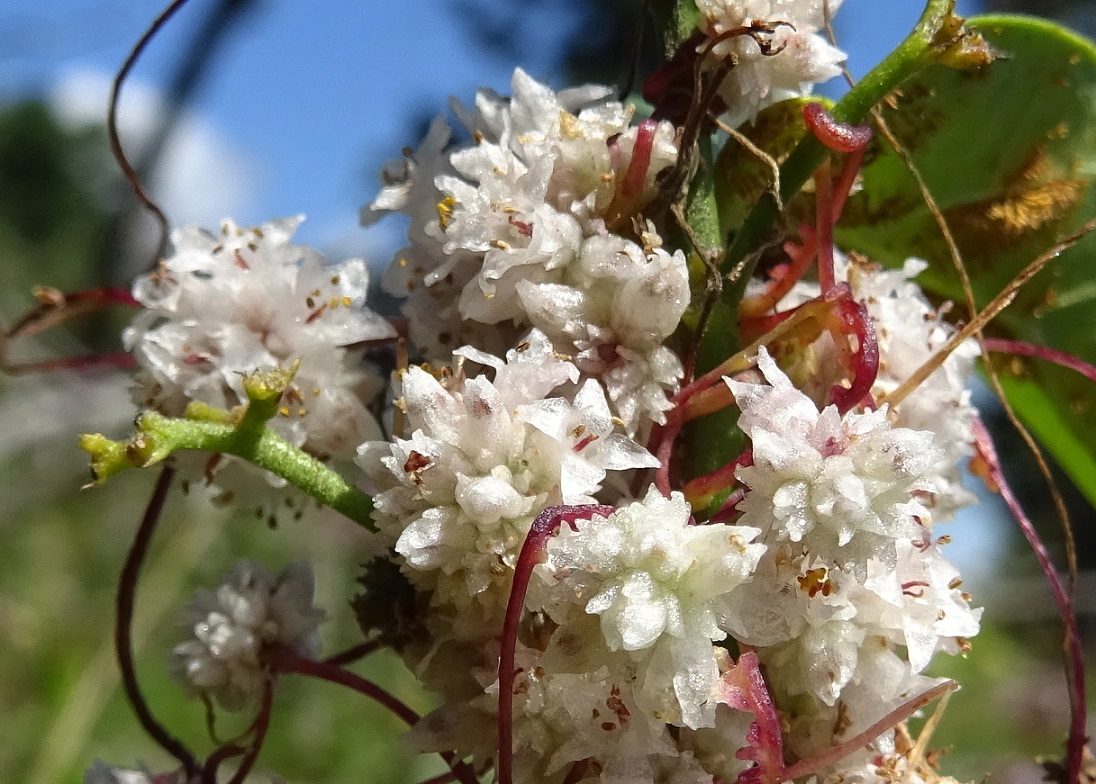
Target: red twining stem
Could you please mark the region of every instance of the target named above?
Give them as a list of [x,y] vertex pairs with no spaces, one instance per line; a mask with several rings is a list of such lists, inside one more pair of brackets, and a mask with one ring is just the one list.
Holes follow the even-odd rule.
[[833,301],[838,333],[846,338],[855,336],[858,346],[850,354],[849,360],[852,382],[849,388],[834,385],[830,394],[831,401],[843,413],[870,398],[870,391],[876,380],[879,368],[879,350],[873,322],[862,304],[852,299],[847,284],[841,284],[835,289],[838,293]]
[[[347,687],[377,702],[389,710],[411,727],[420,720],[419,714],[386,690],[353,672],[326,662],[311,660],[285,647],[280,647],[266,651],[267,660],[275,672],[290,673],[314,677]],[[441,753],[442,757],[462,784],[476,784],[477,779],[473,770],[450,753]]]
[[687,482],[683,490],[685,496],[690,502],[694,509],[719,493],[732,487],[737,481],[735,474],[737,468],[752,465],[752,449],[748,448],[734,460],[710,473]]
[[648,119],[640,123],[637,129],[631,157],[623,178],[604,216],[605,225],[612,227],[639,208],[643,193],[643,188],[650,165],[657,128],[657,121]]
[[818,259],[818,275],[821,292],[825,294],[831,291],[835,284],[833,234],[833,183],[830,160],[826,159],[814,174],[816,205],[815,247]]
[[1031,357],[1051,362],[1074,371],[1084,376],[1096,384],[1096,367],[1075,356],[1059,350],[1022,341],[1007,339],[986,337],[982,339],[987,350],[991,351]]
[[869,126],[857,126],[837,121],[820,102],[807,103],[803,108],[803,115],[808,129],[824,145],[835,152],[850,153],[865,149],[872,139],[873,133]]
[[995,447],[988,431],[980,419],[974,421],[974,434],[976,447],[988,471],[989,477],[996,486],[1036,557],[1049,585],[1065,630],[1064,645],[1068,654],[1070,665],[1067,677],[1071,708],[1071,722],[1067,748],[1068,784],[1080,784],[1086,738],[1087,714],[1084,659],[1076,617],[1071,597],[1037,532],[1005,479]]
[[577,520],[590,520],[593,515],[609,516],[616,510],[613,506],[588,504],[571,506],[563,505],[546,508],[534,520],[517,559],[511,590],[505,612],[498,673],[498,740],[499,744],[497,770],[500,784],[512,784],[513,738],[513,700],[517,636],[525,599],[533,569],[543,560],[548,540],[558,531],[561,524],[566,523],[574,529]]

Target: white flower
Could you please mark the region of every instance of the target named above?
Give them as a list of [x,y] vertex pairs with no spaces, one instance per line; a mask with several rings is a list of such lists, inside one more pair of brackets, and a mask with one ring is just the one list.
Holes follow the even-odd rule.
[[[835,254],[835,279],[848,282],[856,300],[863,304],[874,326],[880,358],[879,370],[871,391],[875,400],[896,389],[950,340],[956,329],[943,318],[945,308],[935,309],[914,280],[927,266],[923,260],[909,258],[900,270],[862,262],[839,252]],[[933,485],[932,495],[924,494],[921,499],[933,512],[933,523],[950,519],[957,510],[976,501],[975,495],[963,487],[960,466],[973,452],[973,424],[975,412],[968,387],[978,352],[977,342],[972,339],[961,344],[944,361],[941,366],[888,412],[893,425],[932,433],[939,459],[924,477]],[[802,361],[809,374],[820,368],[840,366],[828,335],[813,345]],[[788,310],[820,295],[817,283],[800,281],[779,304],[779,311]],[[806,392],[817,399],[836,380],[823,374]],[[798,375],[794,367],[788,370],[794,378]]]
[[[548,396],[555,388],[578,379],[576,368],[556,355],[546,338],[535,331],[503,361],[472,348],[460,349],[455,372],[443,371],[441,380],[421,368],[411,368],[403,375],[401,405],[406,412],[410,437],[364,445],[359,460],[376,489],[374,518],[380,530],[392,540],[413,582],[434,591],[433,602],[458,608],[458,625],[477,636],[489,633],[501,617],[515,560],[534,517],[548,505],[591,503],[607,472],[657,466],[655,459],[627,436],[615,432],[603,390],[592,380],[583,385],[573,399]],[[462,365],[467,360],[494,370],[494,382],[483,375],[464,379]]]
[[297,216],[245,230],[226,220],[216,236],[194,226],[174,234],[175,253],[154,272],[136,279],[133,296],[146,307],[124,333],[125,345],[134,352],[140,367],[135,394],[141,404],[178,416],[191,401],[227,409],[247,401],[241,381],[244,374],[301,362],[296,377],[284,395],[279,415],[270,424],[290,441],[321,457],[351,457],[358,444],[379,434],[379,427],[364,405],[382,387],[379,377],[367,373],[358,353],[347,350],[349,345],[395,336],[391,326],[364,306],[368,280],[365,263],[357,259],[330,266],[314,249],[289,243],[301,217]]
[[556,93],[518,69],[513,75],[510,100],[481,90],[474,111],[453,107],[473,136],[474,144],[447,151],[448,129],[436,122],[421,149],[385,173],[388,184],[371,207],[372,212],[398,209],[412,217],[408,246],[398,254],[384,281],[392,292],[409,295],[403,311],[411,320],[411,337],[430,360],[445,360],[456,345],[468,344],[497,354],[516,343],[522,330],[531,325],[546,333],[560,352],[573,356],[583,374],[603,382],[615,412],[630,435],[642,434],[651,422],[662,422],[682,372],[679,360],[661,344],[676,329],[690,298],[684,254],[659,250],[653,229],[643,236],[645,248],[612,232],[631,229],[632,222],[659,192],[658,174],[677,160],[674,129],[668,122],[630,126],[632,109],[610,99],[610,88],[594,86]]
[[173,665],[176,675],[190,694],[208,694],[228,710],[240,710],[253,705],[262,693],[266,678],[262,658],[264,647],[281,645],[309,658],[315,656],[319,648],[317,626],[325,617],[325,612],[313,606],[313,578],[310,568],[302,562],[291,563],[275,579],[261,564],[240,560],[216,592],[201,589],[183,613],[183,621],[193,632],[194,638],[176,646],[173,651]]
[[628,433],[641,433],[650,422],[664,423],[666,411],[673,407],[667,395],[675,392],[683,371],[680,359],[662,343],[675,331],[689,302],[688,272],[684,255],[679,251],[672,255],[658,247],[646,252],[634,242],[613,235],[591,237],[585,241],[576,263],[559,283],[520,282],[517,292],[531,322],[558,344],[573,350],[575,364],[584,374],[601,380]]
[[927,537],[925,526],[932,518],[916,494],[934,489],[924,476],[939,458],[930,433],[890,426],[885,409],[861,414],[851,412],[842,417],[833,405],[819,412],[812,400],[795,388],[762,347],[757,360],[767,386],[727,380],[742,412],[738,425],[751,439],[753,465],[737,469],[736,476],[749,488],[741,505],[742,523],[763,529],[767,541],[801,542],[806,552],[863,576],[868,559],[874,557],[892,565],[896,560],[894,542],[900,538],[921,541]]
[[[786,99],[808,94],[814,85],[841,74],[839,64],[845,60],[845,54],[830,44],[819,32],[825,25],[825,0],[696,0],[701,16],[700,29],[708,38],[700,45],[704,47],[720,35],[759,24],[772,26],[772,33],[759,33],[758,37],[768,44],[771,53],[766,54],[755,38],[745,34],[731,35],[713,47],[705,65],[711,69],[722,63],[733,63],[719,92],[725,103],[728,122],[736,126],[752,118],[763,108]],[[835,14],[842,0],[829,0],[829,11]]]
[[[880,369],[872,395],[878,397],[895,389],[943,347],[956,331],[929,302],[913,279],[928,266],[920,259],[908,259],[901,270],[889,270],[848,264],[847,275],[857,299],[864,303],[874,324],[881,358]],[[931,503],[936,522],[948,519],[960,508],[975,502],[975,496],[962,486],[960,463],[973,454],[973,424],[975,413],[967,387],[980,351],[974,339],[963,343],[924,381],[893,409],[894,423],[900,426],[931,432],[941,455],[929,475],[935,488]]]
[[[590,616],[583,616],[577,624],[556,628],[543,651],[517,644],[513,703],[514,757],[514,781],[554,781],[574,763],[593,758],[603,770],[631,770],[635,777],[631,781],[652,780],[661,758],[674,759],[679,754],[664,721],[638,706],[633,690],[636,674],[626,654],[608,652],[595,622]],[[412,747],[420,751],[459,749],[462,754],[473,754],[476,767],[496,757],[498,687],[496,654],[488,666],[474,667],[471,674],[481,693],[470,699],[452,700],[422,719],[408,735]],[[488,643],[487,649],[497,653],[497,647]]]
[[679,493],[666,498],[652,487],[643,501],[621,508],[607,518],[598,516],[577,523],[574,532],[565,527],[548,544],[548,560],[536,569],[546,587],[534,593],[531,603],[541,605],[558,622],[566,622],[568,605],[579,605],[585,613],[598,615],[607,648],[635,653],[653,649],[637,657],[645,662],[640,676],[640,703],[659,703],[666,719],[694,727],[711,725],[715,704],[707,705],[708,691],[719,675],[710,644],[727,636],[717,623],[724,602],[732,600],[734,588],[748,581],[765,547],[749,543],[760,531],[755,528],[719,525],[699,526],[690,524],[690,508]]

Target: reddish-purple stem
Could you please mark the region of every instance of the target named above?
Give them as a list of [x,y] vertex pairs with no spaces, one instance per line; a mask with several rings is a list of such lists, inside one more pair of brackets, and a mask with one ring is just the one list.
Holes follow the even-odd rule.
[[410,726],[418,722],[420,718],[419,714],[386,690],[366,679],[344,668],[321,661],[309,659],[287,648],[280,647],[269,652],[269,661],[277,672],[289,673],[313,677],[350,688],[382,705]]
[[594,515],[610,516],[616,509],[609,505],[588,504],[571,506],[563,505],[546,508],[534,520],[519,553],[504,618],[498,673],[499,688],[498,697],[498,743],[499,747],[497,769],[500,784],[512,784],[513,732],[513,698],[518,630],[533,569],[543,560],[548,540],[558,531],[561,524],[566,523],[574,529],[576,521],[589,519]]
[[584,778],[589,765],[589,761],[585,759],[573,763],[569,771],[562,784],[576,784]]
[[217,773],[221,765],[230,758],[242,755],[246,752],[245,748],[233,743],[229,743],[218,748],[207,758],[203,768],[200,781],[204,784],[216,784],[217,778]]
[[995,447],[988,431],[980,419],[976,418],[974,422],[975,443],[993,481],[1035,555],[1047,580],[1064,627],[1063,647],[1067,654],[1070,666],[1066,673],[1071,709],[1071,721],[1067,749],[1068,781],[1072,784],[1080,784],[1087,728],[1087,712],[1084,662],[1080,636],[1072,600],[1069,593],[1038,534],[1006,480]]
[[[314,677],[349,688],[375,701],[390,711],[411,727],[420,720],[419,714],[386,690],[366,679],[346,669],[323,662],[318,662],[302,656],[287,648],[279,647],[268,652],[268,661],[276,672],[288,673]],[[455,755],[447,752],[440,754],[462,784],[477,784],[477,778],[470,766],[456,759]]]
[[744,498],[747,490],[741,486],[734,489],[729,495],[717,512],[712,515],[705,523],[706,525],[725,524],[729,523],[738,513],[737,506]]
[[863,401],[870,391],[876,380],[879,367],[879,355],[878,344],[873,323],[864,306],[852,299],[847,289],[847,284],[842,284],[834,290],[846,289],[843,293],[833,301],[835,312],[843,335],[855,337],[858,345],[851,355],[850,370],[852,377],[851,387],[847,388],[835,385],[831,390],[831,400],[843,414]]
[[187,0],[174,0],[152,23],[134,46],[113,80],[108,107],[108,117],[107,128],[110,145],[114,158],[137,198],[155,218],[160,227],[161,239],[158,245],[158,253],[163,249],[169,234],[169,223],[163,211],[147,193],[141,182],[137,172],[129,161],[123,149],[118,129],[118,107],[122,88],[130,72],[150,42]]
[[818,262],[818,275],[821,291],[823,296],[833,290],[835,283],[833,235],[833,182],[830,160],[827,158],[814,173],[816,205],[815,245]]
[[135,669],[131,630],[139,574],[156,526],[163,510],[174,474],[173,468],[165,467],[161,472],[121,572],[116,600],[116,615],[114,631],[114,642],[124,691],[139,722],[147,734],[167,752],[180,762],[189,777],[198,776],[200,769],[197,760],[187,747],[164,728],[153,715],[139,687]]
[[254,725],[254,735],[238,768],[227,784],[243,784],[254,765],[261,750],[269,726],[272,713],[273,693],[273,680],[268,680],[264,687],[262,704]]
[[14,339],[31,337],[45,332],[68,321],[97,312],[111,305],[118,305],[137,308],[142,307],[125,288],[100,287],[65,294],[53,289],[40,288],[36,291],[39,301],[38,305],[18,320],[7,332],[0,336],[0,370],[11,373],[96,369],[103,367],[128,368],[134,366],[134,359],[126,352],[121,352],[37,361],[15,362],[10,359],[8,347]]
[[329,657],[323,660],[325,664],[336,666],[342,666],[357,661],[374,652],[382,646],[380,640],[370,640],[355,645],[339,653]]
[[837,121],[821,103],[815,102],[804,105],[803,114],[807,127],[820,142],[833,151],[843,153],[850,153],[863,150],[870,142],[874,133],[870,127],[852,125]]
[[1059,350],[1022,341],[999,338],[985,337],[983,341],[986,348],[991,351],[1031,357],[1054,363],[1083,375],[1089,380],[1096,383],[1096,367],[1075,356]]
[[832,213],[834,224],[839,219],[845,204],[854,184],[867,149],[860,149],[848,154],[843,161],[841,170],[835,183],[833,191]]
[[622,180],[609,207],[605,210],[604,219],[606,224],[612,226],[636,210],[642,197],[644,184],[650,164],[657,127],[657,121],[649,119],[639,124],[632,150],[632,155]]
[[682,428],[683,422],[678,409],[668,415],[666,424],[652,430],[652,442],[654,446],[652,452],[659,461],[659,465],[656,469],[654,479],[654,486],[665,495],[670,494],[670,470],[674,443]]
[[631,157],[620,192],[628,203],[635,203],[642,195],[644,185],[650,164],[657,127],[657,121],[648,119],[641,122],[637,127],[637,131]]
[[729,670],[722,675],[717,701],[730,707],[753,714],[754,719],[747,733],[747,745],[736,752],[736,758],[755,762],[754,766],[742,772],[737,780],[738,784],[777,784],[784,780],[780,775],[783,769],[783,749],[780,722],[776,710],[760,669],[759,658],[753,650],[746,650]]
[[747,448],[744,452],[729,463],[708,474],[694,479],[688,482],[683,491],[688,499],[708,498],[733,486],[737,480],[735,473],[738,467],[752,465],[752,448]]

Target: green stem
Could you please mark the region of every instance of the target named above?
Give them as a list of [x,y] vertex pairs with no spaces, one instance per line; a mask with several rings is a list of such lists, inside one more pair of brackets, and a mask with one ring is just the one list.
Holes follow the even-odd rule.
[[[960,66],[983,63],[987,55],[983,44],[971,38],[953,12],[955,0],[929,0],[916,27],[897,49],[854,86],[833,108],[831,114],[840,122],[861,123],[876,105],[908,78],[935,62]],[[754,206],[727,251],[723,264],[723,274],[733,273],[733,277],[724,292],[724,298],[736,307],[753,272],[757,259],[750,256],[762,244],[778,217],[777,206],[770,194],[764,193]],[[807,134],[780,167],[780,195],[785,204],[798,192],[827,154],[826,148],[812,135]]]
[[330,507],[372,531],[372,499],[328,466],[284,439],[265,423],[276,414],[282,394],[296,371],[296,366],[286,370],[275,370],[246,376],[243,383],[249,399],[248,404],[230,412],[194,404],[188,409],[186,418],[173,418],[148,410],[137,419],[137,432],[126,442],[117,442],[95,433],[81,436],[79,447],[90,453],[94,484],[101,484],[114,475],[130,468],[153,466],[180,450],[196,450],[235,456],[279,476],[323,505]]
[[373,506],[371,498],[353,485],[331,468],[287,441],[267,426],[257,430],[232,427],[218,423],[169,418],[149,411],[138,422],[139,431],[153,436],[158,447],[157,452],[166,455],[180,450],[191,449],[233,455],[277,475],[324,505],[332,508],[365,527],[372,529],[371,514]]

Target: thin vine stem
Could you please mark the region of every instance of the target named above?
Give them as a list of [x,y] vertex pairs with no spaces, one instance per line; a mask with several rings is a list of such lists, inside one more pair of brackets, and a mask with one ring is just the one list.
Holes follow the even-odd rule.
[[[373,700],[394,714],[409,726],[414,726],[421,718],[417,712],[386,690],[359,675],[343,668],[305,658],[286,648],[280,648],[271,652],[270,662],[278,672],[313,677],[349,688]],[[450,752],[444,752],[439,754],[449,766],[454,776],[463,784],[477,784],[477,778],[473,769]]]
[[254,734],[238,768],[227,784],[243,784],[258,758],[270,724],[273,706],[274,681],[271,676],[264,685],[261,707],[254,728]]
[[140,180],[138,173],[128,159],[122,145],[118,128],[118,109],[122,88],[129,74],[151,41],[183,5],[188,0],[174,0],[160,13],[133,47],[113,80],[108,106],[107,127],[111,151],[118,165],[138,200],[155,218],[159,226],[161,238],[156,251],[157,256],[161,255],[165,249],[169,234],[169,223],[165,214],[160,207],[149,195]]
[[142,693],[137,679],[132,641],[132,625],[139,575],[154,532],[163,510],[174,476],[174,469],[165,466],[159,476],[139,527],[123,565],[116,600],[116,614],[114,630],[115,648],[125,694],[141,726],[150,737],[168,753],[179,761],[189,777],[200,775],[200,765],[186,745],[172,735],[154,716]]

